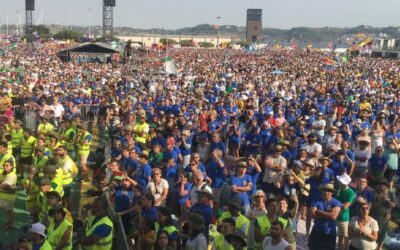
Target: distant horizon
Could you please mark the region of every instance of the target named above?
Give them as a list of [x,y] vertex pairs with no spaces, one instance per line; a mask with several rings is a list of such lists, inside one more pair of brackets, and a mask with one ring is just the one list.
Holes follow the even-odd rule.
[[[351,26],[295,26],[288,28],[280,28],[274,27],[264,26],[261,28],[284,30],[288,30],[296,28],[309,28],[313,29],[324,28],[341,28],[345,29],[354,28],[362,26],[372,28],[388,28],[390,27],[395,28],[399,28],[400,31],[400,22],[399,25],[395,26],[394,25],[380,26],[374,26],[366,24],[362,24]],[[215,24],[207,23],[201,23],[196,25],[190,26],[184,26],[177,28],[168,28],[158,27],[148,28],[128,26],[114,26],[114,28],[128,28],[148,30],[154,29],[167,30],[176,30],[196,27],[202,25],[208,25],[212,26]],[[75,24],[73,25],[62,24],[52,23],[45,23],[39,25],[50,26],[50,25],[67,27],[69,26],[78,27],[102,27],[102,24],[84,25]],[[224,24],[222,25],[217,25],[221,27],[232,26],[234,26],[244,28],[246,27],[246,25]],[[9,26],[16,25],[20,25],[24,26],[25,24],[24,22],[19,24],[17,23],[10,23],[8,24]],[[7,24],[3,23],[0,23],[0,26],[6,26]]]
[[[184,27],[192,27],[198,24],[205,23],[219,26],[229,24],[244,27],[246,23],[246,9],[262,9],[262,20],[263,26],[279,29],[290,29],[294,27],[307,27],[311,28],[330,27],[344,28],[355,27],[359,24],[366,24],[376,27],[400,26],[400,0],[386,0],[378,2],[374,0],[337,0],[333,1],[315,0],[206,0],[199,1],[165,0],[149,0],[145,1],[117,0],[114,9],[114,27],[130,27],[140,29],[158,29],[175,30]],[[33,16],[33,24],[56,24],[68,26],[96,26],[102,24],[102,0],[36,0]],[[0,0],[0,24],[11,23],[25,22],[25,0]]]

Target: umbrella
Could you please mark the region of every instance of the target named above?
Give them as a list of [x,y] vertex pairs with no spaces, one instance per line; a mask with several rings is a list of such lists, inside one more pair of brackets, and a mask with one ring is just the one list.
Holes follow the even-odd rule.
[[276,74],[280,75],[285,73],[285,72],[280,70],[276,70],[272,72],[272,74]]

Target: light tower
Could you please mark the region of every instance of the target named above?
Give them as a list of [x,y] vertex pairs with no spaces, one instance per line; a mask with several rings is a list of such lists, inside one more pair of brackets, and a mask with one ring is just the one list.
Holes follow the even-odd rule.
[[33,34],[32,35],[33,27],[33,12],[35,8],[35,0],[25,0],[25,13],[26,11],[25,34],[26,39],[28,42],[32,42]]
[[103,36],[104,40],[108,42],[109,41],[112,39],[113,35],[113,6],[114,8],[116,4],[116,0],[103,0]]

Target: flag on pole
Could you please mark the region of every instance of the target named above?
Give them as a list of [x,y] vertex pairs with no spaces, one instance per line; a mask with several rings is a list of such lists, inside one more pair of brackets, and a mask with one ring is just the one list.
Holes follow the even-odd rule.
[[170,59],[172,58],[166,57],[162,60],[164,64],[165,73],[166,72],[168,74],[173,74],[177,75],[178,73],[178,72],[176,68],[176,64]]

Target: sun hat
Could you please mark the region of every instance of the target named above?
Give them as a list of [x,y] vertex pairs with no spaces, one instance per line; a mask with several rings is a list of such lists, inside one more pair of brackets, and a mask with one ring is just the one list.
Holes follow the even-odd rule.
[[46,229],[46,227],[41,223],[35,223],[33,224],[32,224],[30,229],[29,231],[40,235],[44,237],[47,237],[45,233]]

